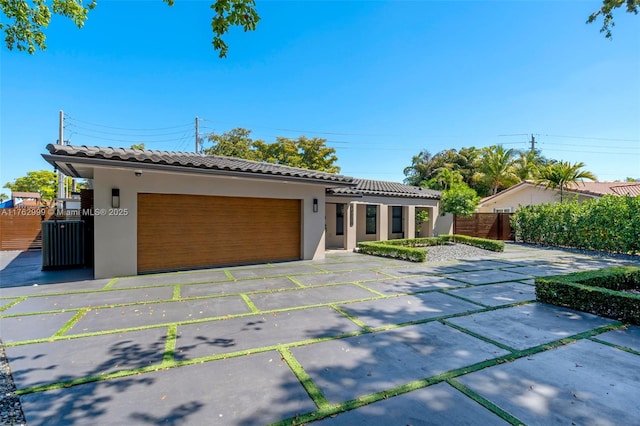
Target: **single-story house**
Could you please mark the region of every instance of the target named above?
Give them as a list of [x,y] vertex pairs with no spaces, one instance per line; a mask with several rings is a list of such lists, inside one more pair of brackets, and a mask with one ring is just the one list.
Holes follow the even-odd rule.
[[[94,272],[96,279],[152,272],[224,265],[324,258],[326,246],[351,249],[362,239],[383,239],[415,235],[414,216],[416,209],[429,209],[430,219],[422,231],[424,235],[451,232],[450,217],[438,215],[439,192],[385,182],[360,180],[341,175],[235,158],[173,152],[49,144],[43,158],[66,175],[78,178],[92,179],[93,201]],[[342,220],[342,236],[337,228]]]
[[[560,201],[560,189],[551,189],[541,184],[526,180],[519,183],[496,194],[482,199],[476,212],[483,213],[512,213],[521,206],[555,203]],[[607,194],[619,196],[640,196],[640,182],[580,182],[564,190],[563,197],[566,201],[575,199],[581,202],[586,200],[597,199]]]

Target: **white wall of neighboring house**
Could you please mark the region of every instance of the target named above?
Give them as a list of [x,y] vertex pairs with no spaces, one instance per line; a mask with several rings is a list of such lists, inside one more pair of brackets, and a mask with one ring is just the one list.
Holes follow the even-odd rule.
[[[94,171],[94,209],[111,209],[111,188],[120,188],[120,209],[127,209],[128,215],[102,215],[94,217],[95,256],[94,260],[95,278],[102,278],[137,274],[137,193],[148,193],[206,195],[266,198],[299,199],[303,201],[302,226],[302,258],[307,259],[324,259],[325,241],[324,233],[325,225],[325,190],[322,186],[297,183],[286,181],[272,181],[230,177],[217,177],[203,174],[145,171],[138,177],[132,169],[100,168],[96,167]],[[318,199],[318,213],[313,212],[313,198]],[[187,210],[184,218],[189,216]],[[182,207],[176,204],[178,210]]]
[[[532,185],[523,185],[500,195],[481,204],[478,208],[478,213],[492,213],[496,211],[509,212],[515,212],[519,207],[523,206],[536,205],[560,202],[560,197],[559,190],[546,189],[543,187]],[[581,202],[586,200],[593,199],[593,197],[578,194],[565,191],[563,195],[564,199],[576,199]]]

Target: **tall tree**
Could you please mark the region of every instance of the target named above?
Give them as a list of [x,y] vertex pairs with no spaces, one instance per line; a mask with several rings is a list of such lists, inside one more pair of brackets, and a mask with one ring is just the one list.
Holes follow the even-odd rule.
[[611,30],[615,25],[613,18],[613,11],[618,8],[625,7],[627,12],[637,15],[640,10],[640,0],[604,0],[601,8],[590,15],[587,20],[587,23],[594,23],[601,15],[603,19],[603,24],[600,30],[601,33],[605,33],[605,38],[611,38],[612,36]]
[[308,138],[302,135],[296,139],[277,137],[275,142],[269,143],[251,138],[251,131],[243,128],[236,128],[219,135],[209,135],[208,139],[213,145],[203,151],[208,155],[219,155],[292,166],[331,173],[338,173],[341,169],[335,164],[338,160],[335,149],[326,146],[326,140],[321,138]]
[[57,174],[55,172],[47,170],[41,170],[39,171],[31,171],[27,172],[26,176],[20,177],[11,182],[7,182],[3,187],[9,189],[14,192],[35,192],[39,193],[42,201],[51,201],[56,196],[58,184]]
[[491,188],[491,195],[496,194],[500,188],[508,187],[519,180],[514,171],[514,150],[510,149],[506,150],[502,145],[488,147],[483,149],[483,154],[480,165],[480,170],[483,174],[485,179],[489,184]]
[[[53,0],[52,4],[46,0],[33,0],[31,5],[25,0],[0,0],[0,29],[4,30],[6,47],[10,50],[28,51],[32,55],[37,49],[46,50],[44,29],[49,25],[52,15],[59,15],[71,19],[78,28],[83,28],[89,12],[97,6],[96,0]],[[232,25],[243,28],[245,32],[255,30],[260,18],[256,10],[255,0],[216,0],[210,6],[214,13],[210,24],[214,35],[212,43],[215,50],[219,51],[219,57],[226,57],[229,48],[222,38],[229,30]],[[172,6],[175,0],[163,0],[167,5]]]
[[272,143],[257,142],[253,144],[258,158],[262,161],[327,172],[332,173],[338,173],[341,169],[335,164],[339,158],[335,155],[335,149],[326,146],[326,140],[321,138],[308,138],[301,135],[298,139],[294,139],[283,137],[276,137],[276,141]]
[[404,172],[406,185],[421,186],[423,182],[428,181],[436,171],[437,167],[433,161],[433,158],[428,150],[422,150],[419,154],[412,157],[412,162],[410,166],[405,167]]
[[540,168],[544,166],[548,161],[541,155],[539,150],[525,150],[523,151],[518,151],[518,157],[514,163],[514,172],[519,180],[532,180],[536,178]]
[[208,140],[213,144],[212,147],[205,149],[203,153],[210,155],[217,155],[261,161],[263,158],[259,158],[254,145],[256,143],[250,136],[252,131],[242,128],[235,128],[220,135],[212,134],[208,136]]
[[570,185],[577,185],[578,181],[582,181],[583,179],[596,180],[595,175],[589,171],[581,170],[585,165],[581,161],[573,164],[564,161],[560,161],[549,165],[541,169],[536,182],[544,184],[549,189],[560,189],[560,201],[563,202],[563,192],[568,189]]

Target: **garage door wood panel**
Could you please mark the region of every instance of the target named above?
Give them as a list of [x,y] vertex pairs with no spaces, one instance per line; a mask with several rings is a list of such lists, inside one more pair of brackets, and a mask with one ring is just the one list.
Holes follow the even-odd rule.
[[221,265],[301,259],[301,200],[158,194],[138,194],[138,272],[145,272]]

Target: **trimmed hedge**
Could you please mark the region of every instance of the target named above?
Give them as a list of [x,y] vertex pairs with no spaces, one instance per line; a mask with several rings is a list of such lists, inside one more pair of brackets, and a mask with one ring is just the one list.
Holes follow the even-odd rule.
[[453,235],[453,241],[459,243],[465,244],[481,248],[492,251],[503,252],[505,245],[503,241],[492,240],[462,235]]
[[591,201],[549,204],[521,207],[511,216],[511,224],[516,241],[555,246],[560,246],[628,254],[640,253],[640,197],[618,196],[606,195],[600,199]]
[[427,250],[411,247],[405,247],[401,245],[387,244],[384,242],[362,242],[358,244],[358,251],[361,253],[384,257],[388,257],[417,262],[424,262],[426,259]]
[[543,302],[571,308],[634,324],[640,325],[640,294],[628,293],[620,290],[640,290],[640,268],[628,266],[629,267],[619,267],[540,278],[536,278],[535,282],[537,299]]
[[398,239],[383,241],[362,242],[357,245],[359,253],[395,258],[417,262],[424,262],[426,259],[427,250],[419,248],[432,246],[443,245],[453,241],[459,243],[470,245],[494,251],[504,251],[504,243],[501,241],[497,241],[458,235],[442,235],[444,236],[422,238],[402,239]]

